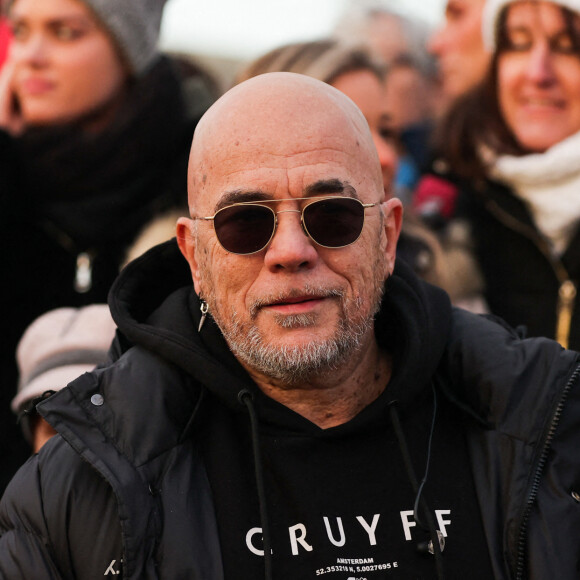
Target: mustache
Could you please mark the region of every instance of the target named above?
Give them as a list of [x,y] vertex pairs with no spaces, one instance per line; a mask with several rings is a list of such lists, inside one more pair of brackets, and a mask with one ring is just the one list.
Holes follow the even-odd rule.
[[345,295],[345,291],[341,288],[332,288],[320,286],[315,286],[307,284],[300,288],[294,288],[263,296],[253,301],[249,310],[251,318],[254,319],[262,307],[277,303],[288,301],[292,299],[305,297],[308,298],[338,298],[342,299]]

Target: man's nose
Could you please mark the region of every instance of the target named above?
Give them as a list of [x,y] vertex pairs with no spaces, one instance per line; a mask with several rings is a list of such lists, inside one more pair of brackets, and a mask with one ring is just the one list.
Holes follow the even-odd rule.
[[270,269],[276,271],[284,270],[292,272],[313,267],[318,257],[318,252],[313,242],[307,235],[302,227],[299,210],[281,210],[277,216],[277,227],[274,235],[266,250],[265,259],[265,265]]

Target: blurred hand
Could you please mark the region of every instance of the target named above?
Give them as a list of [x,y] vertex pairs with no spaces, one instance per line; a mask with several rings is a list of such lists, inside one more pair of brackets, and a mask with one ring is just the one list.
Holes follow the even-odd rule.
[[24,128],[24,123],[20,113],[17,98],[13,87],[14,65],[9,58],[0,71],[0,128],[15,136],[21,134]]

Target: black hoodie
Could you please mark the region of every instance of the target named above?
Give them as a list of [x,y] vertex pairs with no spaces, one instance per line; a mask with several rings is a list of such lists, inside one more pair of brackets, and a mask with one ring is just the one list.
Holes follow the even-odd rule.
[[[514,333],[493,322],[451,309],[446,294],[417,280],[401,263],[389,282],[375,328],[379,343],[394,354],[394,374],[382,395],[348,423],[325,431],[262,394],[237,362],[211,319],[198,334],[199,302],[192,289],[189,270],[173,241],[149,252],[126,269],[111,291],[110,308],[121,332],[111,352],[112,364],[78,379],[38,408],[59,433],[14,479],[0,507],[0,572],[7,578],[101,578],[122,571],[123,578],[236,578],[314,578],[379,580],[389,578],[509,578],[518,565],[518,530],[525,540],[531,516],[522,514],[530,470],[535,472],[549,438],[537,436],[575,383],[575,356],[548,342],[530,341],[525,346]],[[518,397],[532,416],[510,413],[517,388],[538,389],[530,374],[545,388],[545,402]],[[443,554],[435,557],[424,552],[437,527],[447,536]],[[429,467],[415,522],[413,513],[417,490]],[[272,545],[271,557],[263,557],[267,543]],[[503,394],[498,384],[514,388]]]

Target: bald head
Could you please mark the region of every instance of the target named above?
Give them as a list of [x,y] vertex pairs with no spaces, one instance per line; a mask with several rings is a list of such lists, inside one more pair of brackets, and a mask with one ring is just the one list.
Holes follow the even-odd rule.
[[240,164],[250,171],[254,167],[264,167],[273,157],[288,159],[288,171],[304,164],[305,156],[316,151],[336,151],[336,156],[343,156],[346,162],[359,166],[365,188],[376,189],[378,200],[382,198],[382,178],[375,146],[365,118],[353,102],[342,93],[329,85],[312,78],[292,73],[269,73],[255,77],[236,86],[226,93],[207,111],[196,128],[191,151],[188,180],[190,205],[193,211],[203,200],[204,193],[212,187],[214,173],[239,172]]

